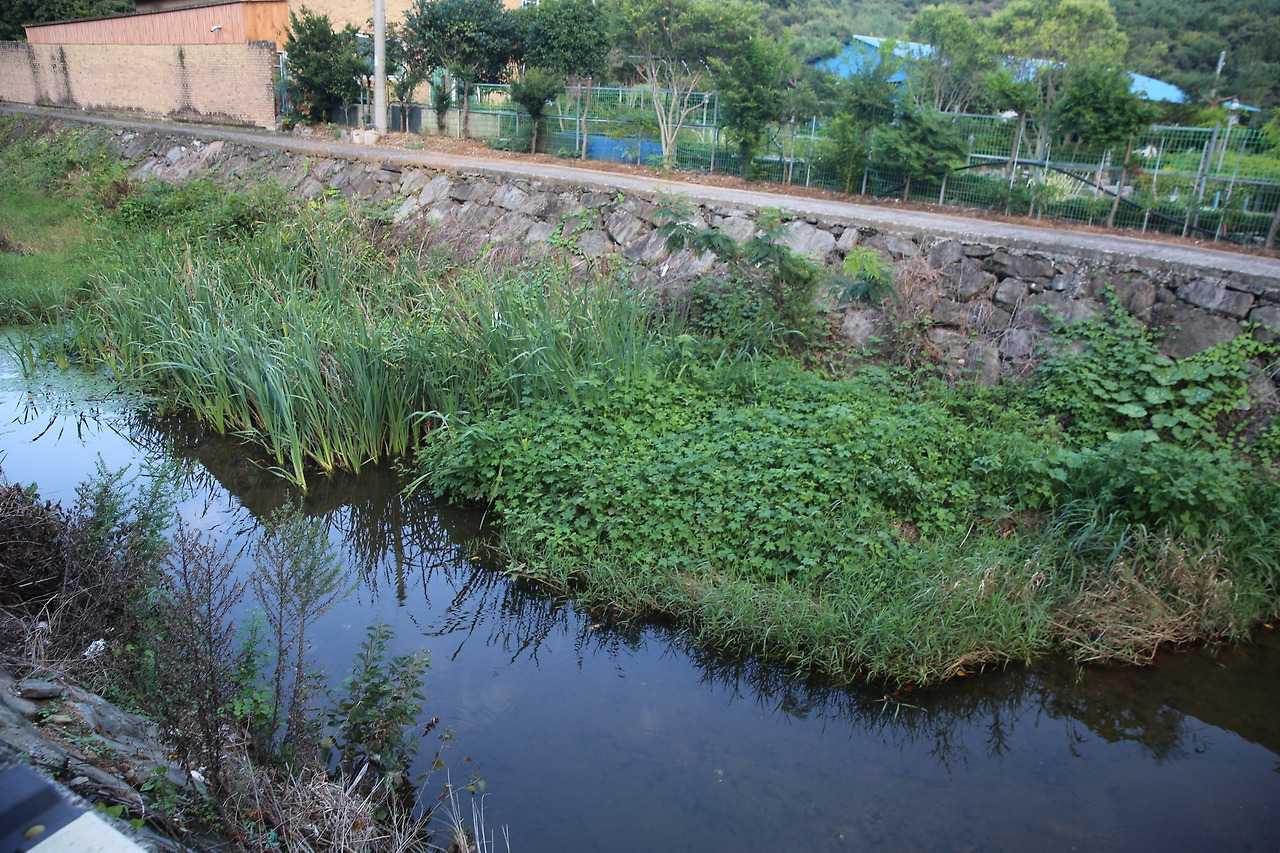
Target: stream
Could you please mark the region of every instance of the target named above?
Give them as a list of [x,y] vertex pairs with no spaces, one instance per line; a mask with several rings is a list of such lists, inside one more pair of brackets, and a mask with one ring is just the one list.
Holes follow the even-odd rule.
[[[794,680],[776,666],[700,652],[677,628],[660,624],[611,625],[595,614],[510,580],[467,545],[482,531],[483,515],[474,509],[401,496],[396,472],[382,469],[317,483],[302,502],[307,513],[325,521],[353,589],[313,632],[313,658],[336,686],[370,625],[382,620],[395,630],[394,653],[429,650],[423,722],[437,716],[453,742],[425,735],[415,770],[426,771],[439,748],[455,783],[475,772],[485,781],[484,809],[490,831],[508,826],[513,851],[905,850],[1280,851],[1280,635],[1259,627],[1252,645],[1163,653],[1149,669],[1081,668],[1059,658],[973,675],[932,690],[889,697],[878,687],[839,688]],[[111,470],[174,458],[184,465],[181,519],[219,541],[251,546],[267,513],[300,495],[256,461],[253,447],[180,420],[157,420],[92,376],[55,372],[25,381],[6,355],[0,367],[0,466],[7,481],[38,485],[42,497],[73,505],[76,487],[102,462]],[[446,780],[441,770],[429,782],[432,797]]]

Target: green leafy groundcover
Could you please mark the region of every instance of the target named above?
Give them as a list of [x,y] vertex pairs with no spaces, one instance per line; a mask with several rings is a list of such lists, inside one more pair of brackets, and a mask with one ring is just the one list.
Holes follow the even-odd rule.
[[[1226,448],[1186,447],[1132,430],[1082,444],[1027,399],[980,388],[915,387],[893,372],[870,368],[854,378],[834,382],[780,363],[756,368],[688,370],[676,380],[624,386],[574,407],[539,402],[479,424],[438,431],[418,459],[435,491],[492,502],[505,520],[504,544],[522,573],[581,598],[611,601],[630,612],[671,614],[686,620],[704,642],[787,659],[798,671],[845,679],[866,676],[921,683],[948,677],[972,665],[1027,658],[1066,644],[1088,657],[1142,656],[1142,643],[1242,634],[1254,620],[1275,609],[1273,559],[1238,559],[1228,579],[1224,555],[1274,547],[1276,488]],[[1115,620],[1135,619],[1110,607],[1158,606],[1172,613],[1188,592],[1177,567],[1206,552],[1216,556],[1197,570],[1218,586],[1209,610],[1185,616],[1196,624],[1179,634],[1158,618],[1154,634],[1133,640]],[[1230,538],[1239,523],[1254,533]]]

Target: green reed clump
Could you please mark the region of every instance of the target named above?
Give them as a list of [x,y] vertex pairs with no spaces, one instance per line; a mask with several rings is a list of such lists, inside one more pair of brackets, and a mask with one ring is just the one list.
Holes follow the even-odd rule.
[[359,470],[366,464],[411,453],[425,432],[459,414],[476,415],[541,399],[575,405],[611,384],[655,376],[668,362],[670,331],[654,318],[648,298],[616,279],[571,281],[568,268],[546,263],[535,269],[501,270],[482,265],[443,280],[426,275],[411,258],[392,259],[374,250],[347,214],[310,207],[281,227],[229,242],[214,235],[188,240],[151,230],[140,232],[126,246],[135,261],[102,275],[95,300],[70,318],[50,347],[71,348],[79,360],[158,389],[169,406],[190,411],[218,431],[245,435],[264,445],[288,477],[303,484],[307,471]]

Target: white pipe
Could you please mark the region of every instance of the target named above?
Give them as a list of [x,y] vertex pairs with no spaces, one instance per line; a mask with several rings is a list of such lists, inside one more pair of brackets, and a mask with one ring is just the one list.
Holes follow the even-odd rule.
[[373,5],[374,37],[374,123],[376,131],[381,135],[387,134],[387,86],[385,57],[386,39],[385,0],[375,0]]

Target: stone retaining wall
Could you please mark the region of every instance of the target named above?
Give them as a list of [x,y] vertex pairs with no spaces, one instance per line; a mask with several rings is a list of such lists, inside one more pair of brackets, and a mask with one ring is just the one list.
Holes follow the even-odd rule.
[[[794,218],[784,224],[786,240],[794,250],[835,268],[853,247],[870,247],[894,264],[920,310],[932,319],[926,335],[944,358],[981,371],[993,381],[1001,373],[1022,373],[1035,358],[1055,315],[1069,321],[1095,316],[1106,309],[1106,290],[1139,319],[1162,332],[1162,352],[1178,359],[1245,332],[1247,323],[1262,325],[1258,335],[1273,336],[1280,330],[1280,282],[1228,276],[1211,269],[1144,267],[1140,261],[1067,256],[913,233],[891,233],[851,221]],[[120,132],[122,155],[138,163],[134,176],[178,180],[210,171],[233,183],[272,176],[299,198],[341,196],[382,206],[398,228],[410,231],[455,222],[476,236],[573,252],[585,259],[616,259],[646,266],[658,284],[684,281],[714,271],[715,258],[683,251],[671,256],[655,233],[655,212],[670,199],[560,183],[402,166],[389,160],[321,158],[182,136]],[[695,227],[714,227],[741,242],[753,235],[758,208],[689,203]],[[841,335],[861,347],[885,330],[885,311],[858,306],[829,304],[840,316]]]

